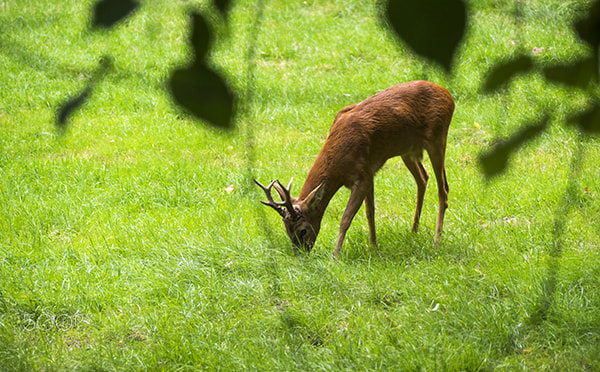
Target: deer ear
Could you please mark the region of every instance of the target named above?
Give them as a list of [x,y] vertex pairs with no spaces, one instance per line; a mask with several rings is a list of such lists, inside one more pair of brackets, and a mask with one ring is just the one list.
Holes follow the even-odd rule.
[[303,205],[304,209],[308,210],[312,210],[315,206],[319,204],[323,197],[325,188],[324,186],[325,182],[322,182],[321,184],[311,191],[307,197],[303,200]]

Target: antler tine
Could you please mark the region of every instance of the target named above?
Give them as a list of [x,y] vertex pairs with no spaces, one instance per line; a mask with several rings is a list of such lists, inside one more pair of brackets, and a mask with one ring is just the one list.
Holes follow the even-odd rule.
[[254,181],[258,186],[262,188],[265,193],[268,200],[267,202],[263,201],[259,201],[263,204],[271,207],[279,213],[282,217],[285,216],[285,211],[282,207],[286,205],[285,202],[278,202],[274,201],[271,192],[273,185],[279,181],[274,180],[267,186],[262,185],[260,182],[255,179]]
[[295,216],[296,212],[292,204],[291,199],[291,186],[293,181],[293,177],[289,183],[287,188],[286,188],[281,184],[279,180],[276,180],[275,184],[274,185],[280,197],[283,201],[283,205],[284,205],[291,215]]

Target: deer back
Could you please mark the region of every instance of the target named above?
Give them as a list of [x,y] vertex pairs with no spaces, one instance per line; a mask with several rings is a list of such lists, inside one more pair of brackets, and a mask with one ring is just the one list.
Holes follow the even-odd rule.
[[324,181],[328,184],[329,194],[333,193],[342,186],[351,187],[360,177],[372,177],[388,158],[410,153],[421,157],[424,150],[444,145],[455,104],[451,96],[445,88],[427,81],[415,81],[391,87],[357,104],[351,105],[339,111],[330,130],[329,134],[308,175],[298,199],[301,200]]

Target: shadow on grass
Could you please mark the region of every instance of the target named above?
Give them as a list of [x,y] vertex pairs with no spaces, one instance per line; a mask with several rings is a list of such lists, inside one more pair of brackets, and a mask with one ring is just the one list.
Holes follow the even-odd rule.
[[578,140],[578,144],[570,164],[567,186],[556,210],[550,245],[548,248],[547,267],[547,272],[543,284],[542,293],[537,306],[534,310],[529,318],[529,322],[533,325],[538,325],[547,319],[548,314],[554,302],[556,294],[556,289],[565,239],[566,226],[570,215],[577,203],[580,186],[580,179],[582,174],[585,151],[586,138],[580,133]]
[[453,251],[458,250],[454,245],[453,241],[449,239],[442,239],[441,244],[435,244],[433,232],[423,229],[417,233],[413,233],[407,229],[393,229],[383,226],[378,229],[378,246],[373,246],[368,243],[368,233],[360,236],[361,240],[359,241],[350,237],[342,250],[342,260],[347,262],[382,261],[394,263],[404,263],[408,261],[429,261],[437,259],[443,256],[451,255]]

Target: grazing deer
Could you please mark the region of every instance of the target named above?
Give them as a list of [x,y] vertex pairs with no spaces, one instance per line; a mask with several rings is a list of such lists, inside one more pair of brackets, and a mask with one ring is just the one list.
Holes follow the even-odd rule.
[[[352,191],[341,221],[339,233],[333,256],[339,258],[344,238],[353,218],[364,200],[370,235],[370,243],[376,244],[374,216],[374,175],[390,157],[400,156],[415,179],[417,186],[417,201],[412,227],[413,232],[417,231],[427,183],[429,177],[422,163],[423,149],[428,152],[437,181],[439,205],[434,243],[440,242],[449,189],[445,169],[445,153],[448,130],[455,106],[453,99],[445,88],[427,81],[414,81],[391,87],[359,103],[344,108],[337,114],[326,140],[307,176],[298,198],[290,196],[291,183],[285,188],[277,179],[266,186],[254,180],[264,191],[268,201],[262,203],[273,208],[282,216],[286,231],[293,244],[310,252],[320,230],[321,221],[328,204],[338,189],[345,185]],[[282,202],[274,201],[271,193],[274,186]]]

